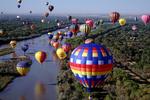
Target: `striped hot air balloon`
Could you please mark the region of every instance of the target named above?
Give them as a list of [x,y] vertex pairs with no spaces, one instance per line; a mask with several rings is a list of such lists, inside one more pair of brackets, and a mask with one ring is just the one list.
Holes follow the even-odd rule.
[[89,34],[91,31],[91,27],[89,25],[83,24],[81,25],[80,26],[80,30],[82,33]]
[[88,43],[90,44],[83,44],[79,46],[75,49],[73,51],[70,58],[70,67],[73,73],[77,79],[83,86],[87,88],[88,92],[90,92],[93,90],[91,89],[97,88],[104,82],[108,75],[112,70],[113,64],[113,59],[109,51],[104,46],[93,43]]
[[113,24],[118,21],[119,17],[120,19],[120,14],[117,12],[112,12],[110,15],[110,20],[111,20]]

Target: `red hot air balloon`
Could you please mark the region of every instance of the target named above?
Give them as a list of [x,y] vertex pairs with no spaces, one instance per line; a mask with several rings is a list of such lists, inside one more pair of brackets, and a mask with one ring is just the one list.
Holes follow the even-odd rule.
[[35,57],[37,61],[41,64],[44,62],[47,57],[47,56],[46,52],[42,51],[39,51],[35,53]]
[[66,43],[62,45],[62,49],[67,53],[71,50],[71,44],[70,43]]
[[88,92],[92,92],[92,90],[99,87],[105,80],[112,70],[113,66],[113,59],[108,50],[108,49],[101,45],[99,45],[94,43],[90,43],[88,44],[83,44],[79,46],[75,49],[73,51],[71,54],[70,61],[70,67],[73,73],[77,79],[83,86],[87,88]]
[[71,20],[72,24],[77,24],[78,23],[78,19],[74,18]]
[[52,45],[56,50],[59,46],[59,42],[53,42]]
[[117,12],[113,12],[110,14],[110,18],[113,24],[118,21],[119,17],[120,19],[120,14]]
[[94,23],[93,20],[89,19],[90,20],[86,20],[86,24],[90,26],[92,28]]
[[145,25],[149,23],[150,21],[150,15],[142,15],[141,18]]

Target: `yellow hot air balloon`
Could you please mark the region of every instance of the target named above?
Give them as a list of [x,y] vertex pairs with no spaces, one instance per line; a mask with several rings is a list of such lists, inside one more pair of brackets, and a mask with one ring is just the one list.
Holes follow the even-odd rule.
[[122,18],[120,20],[119,18],[119,23],[122,27],[123,26],[126,24],[126,19]]
[[47,57],[47,54],[43,51],[39,51],[35,53],[35,57],[37,61],[41,64],[44,62]]
[[62,48],[58,48],[56,52],[57,55],[60,60],[61,58],[61,60],[66,58],[67,56],[65,52]]
[[15,40],[13,40],[10,42],[10,46],[13,48],[15,48],[17,43]]

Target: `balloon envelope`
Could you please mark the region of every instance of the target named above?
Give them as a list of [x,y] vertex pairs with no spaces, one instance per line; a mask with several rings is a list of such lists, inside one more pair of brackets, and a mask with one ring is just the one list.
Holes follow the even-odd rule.
[[71,54],[70,61],[70,67],[75,76],[83,86],[87,88],[89,92],[93,90],[92,89],[99,87],[105,80],[110,72],[112,71],[113,63],[113,59],[109,52],[104,46],[92,43],[88,43],[90,44],[83,44],[79,46],[75,49],[73,51]]
[[18,62],[18,63],[16,67],[17,70],[20,75],[26,75],[30,70],[31,63],[30,65],[29,61],[22,61]]
[[118,21],[119,17],[120,19],[120,14],[117,12],[112,12],[110,15],[110,20],[111,20],[113,24]]
[[92,28],[94,23],[93,20],[89,19],[90,20],[86,20],[86,24],[90,26]]
[[41,64],[44,62],[47,57],[47,56],[46,52],[42,51],[39,51],[35,53],[35,57],[37,61]]
[[15,48],[17,43],[15,40],[11,40],[13,41],[10,41],[10,46],[13,48]]
[[62,49],[67,53],[71,50],[71,44],[70,43],[66,43],[62,45]]
[[60,60],[61,58],[61,60],[66,58],[67,56],[65,52],[62,48],[58,48],[56,52],[57,55]]
[[126,24],[126,20],[124,18],[120,18],[122,19],[119,19],[119,23],[122,27],[123,26]]
[[28,50],[29,46],[28,44],[25,44],[20,48],[25,52]]
[[89,34],[91,31],[91,27],[89,25],[83,24],[81,25],[80,26],[80,30],[82,33]]
[[70,30],[75,36],[78,31],[79,33],[79,26],[76,24],[72,24],[70,27]]
[[150,21],[150,15],[142,15],[141,18],[145,25],[149,23]]

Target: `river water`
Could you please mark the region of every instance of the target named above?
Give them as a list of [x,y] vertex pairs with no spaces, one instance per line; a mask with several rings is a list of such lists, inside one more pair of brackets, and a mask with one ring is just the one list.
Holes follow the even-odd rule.
[[[20,97],[23,96],[27,99],[24,100],[35,100],[35,94],[34,89],[35,91],[35,85],[39,82],[43,83],[45,88],[45,93],[42,100],[57,100],[57,94],[56,89],[57,77],[59,70],[59,61],[53,59],[52,53],[54,49],[49,45],[47,35],[43,35],[40,37],[36,38],[19,42],[18,41],[17,46],[15,49],[17,56],[19,56],[23,55],[23,51],[21,49],[21,45],[28,43],[29,44],[29,48],[27,52],[26,51],[26,55],[30,56],[32,58],[33,64],[32,64],[30,72],[25,76],[14,79],[13,82],[8,85],[4,90],[5,91],[0,92],[0,100],[19,100]],[[35,59],[34,57],[34,53],[39,50],[42,50],[46,52],[48,56],[46,60],[43,64],[39,64]],[[0,58],[0,59],[4,59],[11,58],[12,56],[12,54],[11,54],[1,57]],[[10,45],[4,45],[0,47],[1,48],[7,47]]]

